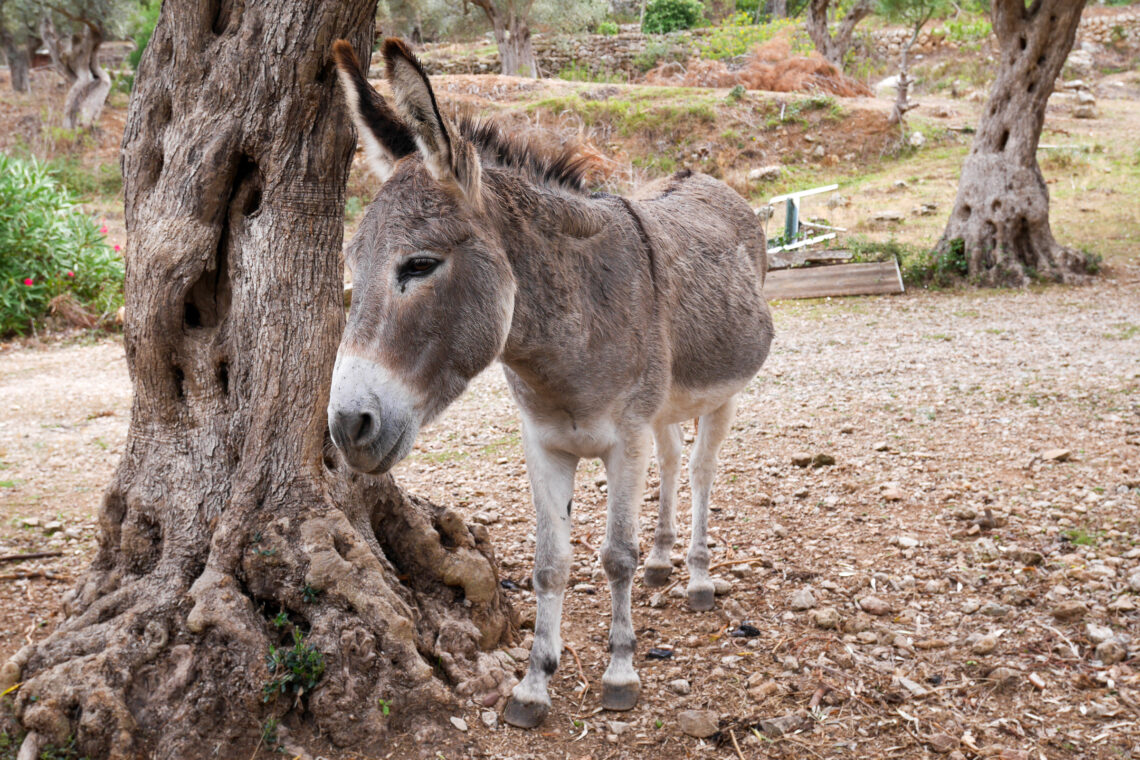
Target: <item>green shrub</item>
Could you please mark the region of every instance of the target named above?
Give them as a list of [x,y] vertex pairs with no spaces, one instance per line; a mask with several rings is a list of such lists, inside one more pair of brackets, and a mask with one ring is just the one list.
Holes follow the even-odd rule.
[[137,71],[141,58],[157,24],[161,8],[161,0],[152,0],[143,4],[132,20],[133,31],[132,38],[136,48],[128,54],[126,60],[132,71]]
[[667,40],[649,40],[644,50],[633,57],[633,65],[644,73],[663,63],[687,60],[690,51],[684,46],[675,44]]
[[947,19],[941,28],[936,29],[934,33],[946,36],[952,41],[959,44],[965,44],[979,42],[989,36],[992,32],[992,27],[990,21],[983,17],[964,17],[960,19]]
[[35,161],[22,161],[0,153],[0,335],[25,332],[46,316],[53,300],[61,296],[70,296],[74,304],[100,318],[115,313],[121,303],[124,272],[121,260],[106,243],[103,229],[76,207],[75,197],[59,183],[49,170]]
[[703,19],[703,6],[700,0],[651,0],[646,8],[642,23],[642,32],[649,34],[660,34],[691,28],[700,24]]
[[611,36],[618,34],[620,30],[618,24],[612,21],[603,21],[598,25],[597,32],[602,35]]

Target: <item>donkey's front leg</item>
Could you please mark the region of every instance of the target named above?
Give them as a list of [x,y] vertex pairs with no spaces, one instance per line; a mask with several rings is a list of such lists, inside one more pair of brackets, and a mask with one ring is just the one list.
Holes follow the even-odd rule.
[[680,424],[668,424],[656,427],[654,431],[658,464],[660,472],[659,513],[654,538],[654,543],[644,567],[644,579],[647,586],[655,587],[667,584],[672,570],[671,554],[676,540],[676,508],[677,486],[681,455],[682,437]]
[[646,428],[629,432],[605,458],[609,490],[606,537],[601,548],[601,558],[611,589],[612,618],[609,642],[611,653],[610,663],[603,676],[602,707],[612,710],[629,710],[635,706],[640,692],[640,680],[633,666],[635,639],[631,617],[631,587],[638,560],[637,517],[646,476],[649,446],[649,432]]
[[505,722],[518,727],[529,728],[539,725],[548,713],[551,704],[548,692],[548,684],[559,663],[562,646],[560,632],[563,598],[570,571],[570,514],[575,472],[578,458],[562,452],[548,450],[535,440],[524,423],[523,438],[526,460],[536,514],[536,549],[533,584],[537,604],[534,642],[531,649],[526,675],[514,689],[503,715]]

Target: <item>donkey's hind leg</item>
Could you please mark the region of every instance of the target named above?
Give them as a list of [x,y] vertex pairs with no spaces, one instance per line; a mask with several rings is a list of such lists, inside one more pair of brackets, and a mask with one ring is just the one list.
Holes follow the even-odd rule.
[[523,434],[527,468],[536,512],[536,550],[533,580],[536,603],[535,637],[530,654],[526,675],[513,690],[511,698],[504,709],[503,718],[509,724],[524,728],[530,728],[542,723],[552,704],[546,688],[559,663],[562,646],[560,632],[563,598],[570,571],[570,515],[575,471],[579,459],[562,452],[550,451],[533,441],[524,422]]
[[631,432],[604,457],[609,487],[606,535],[600,553],[611,591],[612,618],[609,640],[611,659],[602,679],[602,707],[611,710],[629,710],[635,706],[640,692],[640,680],[633,666],[635,639],[631,616],[631,586],[638,562],[638,538],[637,534],[638,510],[644,487],[648,461],[649,432],[647,428]]
[[645,584],[652,587],[665,586],[672,571],[671,553],[676,541],[676,502],[678,478],[680,467],[682,438],[680,424],[667,424],[655,428],[656,456],[660,472],[659,512],[653,547],[645,564],[644,576]]
[[714,588],[709,576],[708,525],[709,499],[716,471],[718,451],[731,426],[736,408],[736,398],[734,397],[722,406],[699,418],[698,432],[690,460],[690,481],[692,493],[692,535],[687,560],[690,577],[687,589],[688,603],[691,609],[701,611],[713,609],[714,603]]

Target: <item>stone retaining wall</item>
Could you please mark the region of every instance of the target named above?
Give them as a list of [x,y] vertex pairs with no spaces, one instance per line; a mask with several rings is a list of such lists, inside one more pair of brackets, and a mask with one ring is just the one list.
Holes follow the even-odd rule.
[[[684,60],[691,56],[696,40],[708,34],[708,29],[698,29],[664,35],[645,35],[636,30],[636,26],[625,26],[618,35],[585,35],[550,38],[539,35],[533,40],[541,76],[554,76],[571,67],[585,67],[595,74],[612,74],[632,79],[638,78],[646,67],[646,51],[650,46],[659,57]],[[1078,42],[1104,45],[1123,44],[1140,47],[1140,8],[1128,7],[1082,18],[1078,32]],[[422,51],[422,59],[429,74],[497,73],[500,67],[498,54],[492,49],[481,55],[469,52],[456,55],[453,46],[428,46]],[[879,29],[871,32],[866,46],[887,57],[897,56],[911,33],[902,29]],[[957,49],[956,43],[938,34],[923,31],[911,52],[928,55],[941,49]]]

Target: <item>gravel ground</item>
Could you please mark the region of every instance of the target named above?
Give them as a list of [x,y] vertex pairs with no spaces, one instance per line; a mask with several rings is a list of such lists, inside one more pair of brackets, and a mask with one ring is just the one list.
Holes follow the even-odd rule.
[[[452,737],[472,756],[521,758],[586,757],[895,757],[1140,758],[1140,596],[1137,509],[1140,499],[1140,277],[1129,267],[1092,287],[1015,292],[944,293],[778,304],[774,353],[747,391],[722,460],[711,520],[714,560],[726,591],[713,613],[690,613],[682,599],[635,585],[634,608],[643,690],[639,707],[624,715],[597,711],[610,601],[596,552],[604,531],[604,473],[596,463],[583,463],[576,492],[574,564],[563,629],[568,651],[554,680],[554,708],[543,728],[528,734],[499,726],[494,715],[468,703],[456,711],[467,731]],[[125,436],[130,394],[119,342],[16,348],[0,351],[0,552],[57,549],[65,557],[0,566],[5,574],[44,570],[72,576],[93,551],[92,516]],[[488,524],[520,617],[533,622],[533,526],[515,413],[500,372],[492,368],[421,440],[395,477],[411,491],[467,509],[473,520]],[[51,622],[63,582],[41,577],[0,581],[0,657]],[[652,471],[642,519],[642,549],[647,552],[655,517],[656,471]],[[687,536],[687,488],[682,487],[681,534]],[[651,646],[673,652],[667,660],[646,659]],[[62,530],[46,538],[45,523],[59,519]]]

